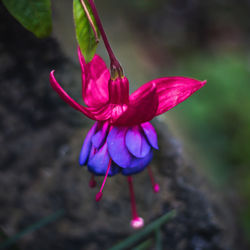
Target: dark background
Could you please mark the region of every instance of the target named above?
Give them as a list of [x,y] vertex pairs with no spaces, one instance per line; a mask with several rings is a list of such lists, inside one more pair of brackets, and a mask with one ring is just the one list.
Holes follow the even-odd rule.
[[[209,81],[207,85],[188,100],[155,121],[162,135],[160,153],[156,154],[153,166],[162,189],[160,196],[146,195],[151,193],[150,184],[145,173],[138,175],[136,184],[138,204],[138,209],[147,223],[173,208],[180,211],[179,217],[172,223],[164,227],[165,249],[248,249],[247,242],[250,237],[250,178],[249,157],[250,147],[249,48],[249,23],[250,1],[197,1],[154,1],[148,0],[126,1],[96,1],[103,23],[114,49],[130,81],[131,90],[154,78],[170,75],[182,75]],[[54,26],[52,38],[39,40],[25,30],[9,15],[4,7],[0,4],[0,66],[0,115],[1,121],[0,150],[0,228],[5,238],[12,236],[57,211],[64,211],[63,217],[36,231],[25,235],[17,244],[19,249],[106,249],[133,233],[128,226],[130,216],[129,201],[126,184],[122,176],[113,179],[105,187],[105,194],[102,204],[95,204],[94,197],[96,192],[88,189],[89,176],[86,170],[77,168],[77,158],[82,142],[91,122],[63,103],[49,86],[48,75],[51,69],[56,69],[56,77],[75,98],[80,98],[80,76],[76,53],[76,45],[72,18],[71,1],[54,0],[52,5]],[[98,51],[107,61],[107,56],[102,46]]]

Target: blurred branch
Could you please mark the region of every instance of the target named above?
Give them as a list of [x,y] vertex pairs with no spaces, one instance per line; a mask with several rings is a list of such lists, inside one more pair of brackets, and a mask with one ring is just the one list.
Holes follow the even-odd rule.
[[153,232],[154,231],[158,229],[165,223],[172,219],[176,216],[176,211],[174,210],[172,210],[161,217],[154,221],[143,229],[129,237],[125,240],[111,248],[109,249],[112,250],[116,250],[127,249],[132,246],[143,238],[147,236]]
[[7,239],[0,245],[0,249],[3,249],[8,247],[12,245],[22,237],[27,234],[37,230],[42,227],[45,226],[50,223],[53,222],[64,215],[66,210],[62,209],[49,216],[42,219],[36,223],[25,229],[19,233],[18,233],[12,237],[11,237]]

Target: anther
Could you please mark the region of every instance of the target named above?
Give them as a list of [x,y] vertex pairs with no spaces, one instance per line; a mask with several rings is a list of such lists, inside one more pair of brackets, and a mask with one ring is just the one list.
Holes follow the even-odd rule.
[[160,187],[158,183],[156,183],[154,177],[150,166],[147,167],[149,176],[151,180],[152,187],[155,193],[158,193],[160,191]]

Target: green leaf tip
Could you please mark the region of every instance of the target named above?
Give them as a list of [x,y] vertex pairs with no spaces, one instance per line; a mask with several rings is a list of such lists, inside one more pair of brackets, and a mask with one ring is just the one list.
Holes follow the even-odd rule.
[[[82,0],[82,1],[84,5],[82,5],[81,0],[73,0],[73,11],[76,34],[76,37],[82,53],[87,63],[91,61],[94,56],[100,37],[100,35],[98,27],[97,27],[95,19],[92,13],[91,9],[87,0]],[[86,7],[87,13],[87,15],[85,11],[84,6]]]
[[50,0],[19,0],[21,1],[13,0],[2,0],[3,3],[9,12],[28,30],[35,34],[38,38],[42,38],[46,37],[51,34],[52,27],[51,8],[51,4]]
[[50,223],[54,222],[61,217],[65,215],[66,211],[64,209],[60,209],[52,214],[36,222],[20,232],[13,236],[0,243],[0,249],[4,249],[8,248],[12,245],[16,243],[19,239],[26,235],[35,231],[45,226]]

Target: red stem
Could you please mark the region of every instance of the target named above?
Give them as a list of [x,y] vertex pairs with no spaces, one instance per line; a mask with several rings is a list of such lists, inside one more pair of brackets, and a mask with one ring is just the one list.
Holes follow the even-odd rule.
[[94,0],[88,0],[89,3],[93,14],[95,18],[97,26],[98,26],[99,30],[104,42],[106,48],[110,58],[111,63],[111,67],[113,66],[118,69],[121,69],[120,63],[119,63],[114,54],[109,43],[105,32],[99,16],[97,10],[93,1]]

